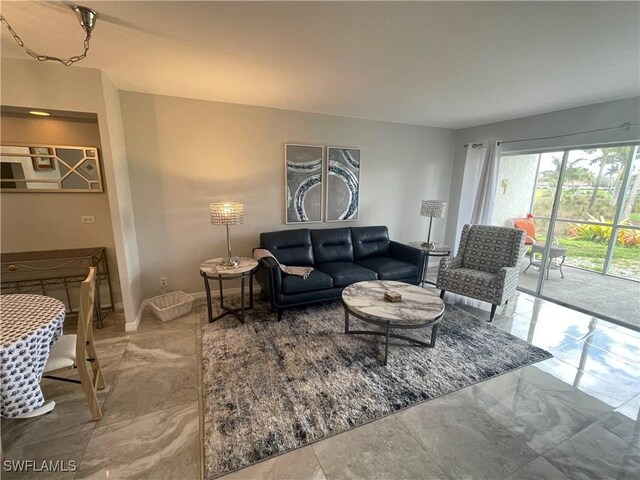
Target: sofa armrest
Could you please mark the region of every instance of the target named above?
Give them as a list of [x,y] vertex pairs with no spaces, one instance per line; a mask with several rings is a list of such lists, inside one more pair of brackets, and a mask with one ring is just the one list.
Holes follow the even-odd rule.
[[255,277],[262,290],[267,296],[267,297],[274,308],[277,304],[276,299],[276,295],[281,293],[282,283],[282,275],[280,267],[275,259],[271,257],[264,257],[258,263],[258,268],[256,272]]
[[390,241],[389,248],[389,256],[395,259],[416,265],[420,272],[423,267],[424,263],[425,254],[422,250],[394,241]]

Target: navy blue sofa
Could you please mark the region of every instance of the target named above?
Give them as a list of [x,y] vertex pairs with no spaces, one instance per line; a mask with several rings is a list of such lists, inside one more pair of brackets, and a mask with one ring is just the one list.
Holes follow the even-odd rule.
[[278,320],[281,320],[285,308],[339,299],[344,288],[355,282],[373,280],[393,280],[417,285],[422,277],[424,251],[390,240],[386,225],[366,227],[349,227],[329,229],[301,229],[260,233],[260,248],[269,250],[280,263],[289,266],[313,266],[313,270],[307,279],[283,273],[273,258],[261,258],[255,277],[262,289],[261,298],[269,301],[278,313]]

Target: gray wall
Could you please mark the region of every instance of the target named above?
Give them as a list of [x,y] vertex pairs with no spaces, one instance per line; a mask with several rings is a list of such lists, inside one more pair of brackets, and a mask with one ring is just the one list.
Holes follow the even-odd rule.
[[[4,105],[18,107],[57,111],[91,113],[97,115],[102,151],[103,175],[108,197],[123,305],[128,330],[135,327],[137,314],[141,305],[135,224],[132,213],[126,153],[124,148],[121,115],[117,90],[99,70],[75,66],[70,68],[48,62],[40,62],[2,57],[1,62],[0,96]],[[1,228],[5,229],[5,220],[3,216]],[[78,227],[77,234],[83,235]]]
[[[461,190],[465,166],[466,150],[464,145],[468,143],[482,143],[492,139],[502,141],[549,136],[554,136],[618,126],[626,122],[633,124],[640,124],[640,97],[631,98],[559,111],[464,129],[456,131],[454,163],[452,174],[450,210],[447,219],[446,242],[453,245],[456,240],[456,227],[461,197],[467,193]],[[567,136],[554,139],[513,143],[503,145],[502,151],[513,151],[600,144],[619,142],[631,142],[640,140],[640,130],[637,126],[629,129],[621,129],[589,134]]]
[[[1,199],[0,205],[2,221],[1,238],[2,252],[35,251],[90,247],[106,247],[112,284],[116,303],[122,303],[120,290],[111,217],[106,189],[106,182],[103,181],[104,193],[38,193],[34,192],[18,193],[4,192],[0,195]],[[49,144],[101,147],[97,121],[85,121],[55,117],[41,117],[3,113],[0,117],[1,141],[5,144]],[[95,224],[81,224],[82,215],[91,215],[95,217]]]
[[[284,215],[284,143],[361,147],[362,153],[360,214],[357,222],[308,224],[309,228],[335,228],[344,225],[388,225],[392,238],[402,241],[419,240],[426,236],[426,219],[419,216],[420,201],[427,198],[449,200],[454,132],[449,130],[306,113],[127,92],[120,94],[139,251],[143,297],[148,298],[159,293],[159,276],[169,276],[169,290],[200,292],[204,290],[197,270],[201,261],[226,254],[224,227],[210,225],[207,205],[213,201],[237,201],[245,203],[245,224],[230,227],[234,254],[247,256],[258,243],[259,232],[302,227],[306,225],[286,225]],[[438,242],[444,238],[445,221],[434,220],[434,236]]]

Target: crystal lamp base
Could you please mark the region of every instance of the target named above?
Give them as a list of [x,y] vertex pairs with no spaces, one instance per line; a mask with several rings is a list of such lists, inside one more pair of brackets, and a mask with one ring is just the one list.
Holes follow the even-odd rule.
[[422,246],[427,250],[434,250],[436,247],[435,243],[431,242],[422,242]]
[[239,259],[236,257],[226,257],[221,260],[220,264],[222,267],[229,268],[237,268],[239,264]]

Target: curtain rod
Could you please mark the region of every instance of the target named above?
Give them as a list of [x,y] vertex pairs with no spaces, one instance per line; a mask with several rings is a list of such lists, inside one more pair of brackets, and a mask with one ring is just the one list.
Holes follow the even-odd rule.
[[[631,127],[640,126],[640,124],[633,124],[626,122],[619,126],[605,128],[592,130],[588,131],[576,132],[568,134],[559,135],[533,138],[528,138],[522,139],[497,142],[497,145],[499,145],[519,142],[526,141],[534,141],[538,140],[549,139],[562,138],[562,137],[606,131],[624,128],[628,131]],[[470,144],[465,144],[464,147],[465,148],[469,147],[474,148],[482,147],[485,146],[481,143],[474,143]]]
[[624,128],[628,131],[631,127],[640,126],[640,124],[633,124],[626,122],[621,125],[613,127],[604,128],[587,131],[577,132],[566,134],[561,135],[522,139],[503,141],[496,143],[499,145],[519,142],[528,141],[533,141],[547,139],[553,139],[576,135],[586,134],[619,129]]

